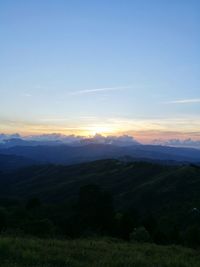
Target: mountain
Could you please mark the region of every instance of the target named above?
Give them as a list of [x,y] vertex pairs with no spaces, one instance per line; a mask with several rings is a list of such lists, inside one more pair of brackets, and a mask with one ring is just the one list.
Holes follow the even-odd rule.
[[0,170],[3,171],[11,171],[17,169],[23,168],[31,165],[38,164],[38,162],[31,159],[26,158],[22,156],[10,155],[8,155],[0,154]]
[[36,146],[17,146],[5,148],[0,147],[0,152],[1,154],[21,156],[44,163],[61,164],[69,165],[83,162],[87,162],[95,160],[106,159],[116,159],[127,156],[132,157],[133,160],[141,159],[144,160],[168,161],[189,162],[193,162],[197,163],[200,162],[200,150],[196,149],[188,148],[181,148],[161,146],[151,145],[141,145],[139,144],[127,146],[119,146],[108,144],[86,144],[77,146],[64,145],[60,145],[48,146],[44,145]]

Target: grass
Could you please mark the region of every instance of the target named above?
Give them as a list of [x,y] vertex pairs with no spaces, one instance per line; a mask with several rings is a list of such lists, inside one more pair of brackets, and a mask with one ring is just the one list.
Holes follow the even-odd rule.
[[50,239],[46,240],[21,238],[0,237],[0,266],[3,267],[84,267],[164,267],[195,267],[200,266],[200,252],[194,250],[176,246],[159,246],[151,244],[134,244],[108,240],[104,239],[100,240],[72,240],[62,241]]

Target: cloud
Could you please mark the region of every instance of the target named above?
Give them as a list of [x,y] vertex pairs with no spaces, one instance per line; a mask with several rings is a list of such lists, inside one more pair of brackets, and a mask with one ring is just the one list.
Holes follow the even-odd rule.
[[87,137],[76,135],[66,135],[58,133],[45,134],[37,135],[22,136],[18,134],[2,134],[4,133],[0,134],[0,143],[3,143],[8,144],[9,142],[9,146],[16,145],[16,139],[17,139],[25,144],[26,141],[27,145],[32,145],[34,146],[40,144],[38,145],[46,144],[44,145],[51,144],[66,144],[70,145],[99,144],[106,144],[120,146],[126,146],[137,145],[139,144],[135,138],[131,136],[126,135],[116,136],[103,136],[99,134],[97,134],[92,137]]
[[49,142],[55,141],[59,141],[63,143],[72,143],[80,141],[83,137],[74,135],[66,135],[58,133],[52,133],[50,134],[33,135],[32,135],[24,137],[25,140],[36,141],[51,141]]
[[83,143],[86,143],[105,144],[120,146],[124,146],[139,145],[140,143],[132,136],[125,135],[117,136],[102,136],[101,134],[97,134],[90,138],[84,138],[80,141]]
[[121,87],[109,87],[101,88],[89,89],[81,90],[73,92],[70,92],[70,95],[80,95],[87,94],[98,93],[110,91],[117,91],[125,89],[129,89],[132,87],[130,86],[123,86]]
[[153,141],[152,143],[156,145],[172,146],[175,147],[185,147],[196,148],[200,149],[200,140],[194,140],[190,138],[186,139],[183,139],[185,140],[179,139],[174,139],[164,140],[158,139]]
[[189,104],[196,103],[200,103],[200,98],[195,98],[193,99],[187,99],[177,100],[166,102],[168,104]]
[[67,118],[42,118],[38,121],[45,122],[63,122],[67,121]]
[[51,133],[53,134],[48,134],[34,135],[23,137],[24,140],[35,141],[59,141],[63,143],[72,144],[78,143],[85,144],[91,143],[102,144],[111,144],[119,146],[126,146],[135,144],[139,144],[136,139],[132,136],[125,135],[117,136],[104,136],[100,134],[97,134],[92,137],[87,137],[76,135],[67,135],[56,133]]
[[21,138],[21,135],[17,133],[13,134],[8,134],[0,133],[0,143],[4,142],[4,140],[11,139]]
[[0,131],[7,133],[13,133],[18,132],[25,135],[39,134],[60,133],[70,135],[92,136],[96,133],[100,133],[106,135],[113,135],[117,136],[127,134],[136,137],[141,142],[148,143],[155,139],[163,139],[167,140],[176,138],[185,139],[189,138],[196,139],[200,139],[200,117],[198,114],[189,116],[175,117],[159,117],[154,118],[136,117],[106,117],[84,116],[84,114],[80,117],[76,117],[70,118],[67,116],[56,117],[54,114],[48,117],[44,117],[37,120],[36,119],[24,120],[20,120],[13,118],[0,118]]
[[[146,143],[155,145],[159,145],[177,147],[182,147],[195,148],[200,149],[200,136],[194,136],[190,132],[190,138],[186,135],[181,136],[181,134],[172,132],[172,133],[167,132],[165,133],[160,132],[156,133],[146,132],[133,132],[135,133],[123,134],[116,136],[113,135],[105,136],[98,134],[89,137],[73,134],[68,135],[59,133],[39,134],[28,135],[24,136],[19,134],[8,134],[0,133],[0,144],[8,144],[9,140],[9,146],[13,146],[16,145],[17,140],[22,141],[24,146],[25,144],[30,145],[52,145],[63,144],[72,145],[97,144],[103,144],[119,146],[128,146],[137,145],[142,143]],[[146,136],[149,138],[148,142],[143,142]],[[171,139],[169,135],[173,136]]]

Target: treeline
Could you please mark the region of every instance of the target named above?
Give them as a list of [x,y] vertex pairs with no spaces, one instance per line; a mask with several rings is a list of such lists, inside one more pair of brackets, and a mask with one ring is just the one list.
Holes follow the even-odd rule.
[[45,238],[53,237],[64,238],[70,238],[108,236],[129,241],[144,242],[153,242],[159,244],[180,244],[192,247],[200,247],[200,211],[196,208],[189,211],[181,221],[175,220],[168,214],[160,216],[151,212],[143,214],[138,210],[132,209],[120,211],[115,209],[112,196],[109,192],[106,192],[96,185],[91,184],[86,186],[81,187],[77,201],[74,201],[61,204],[50,205],[44,204],[37,198],[33,198],[23,202],[10,201],[1,202],[0,213],[0,230],[1,234],[12,235],[27,235]]

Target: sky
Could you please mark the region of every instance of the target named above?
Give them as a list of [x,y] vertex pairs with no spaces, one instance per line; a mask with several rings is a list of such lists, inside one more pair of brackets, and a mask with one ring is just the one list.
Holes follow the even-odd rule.
[[0,133],[19,133],[24,135],[48,133],[56,133],[82,135],[92,135],[98,133],[106,135],[119,135],[126,134],[134,136],[140,141],[149,142],[155,139],[169,139],[173,138],[184,139],[191,138],[195,140],[200,139],[200,5],[200,0],[100,0],[79,0],[28,0],[8,0],[0,2]]

